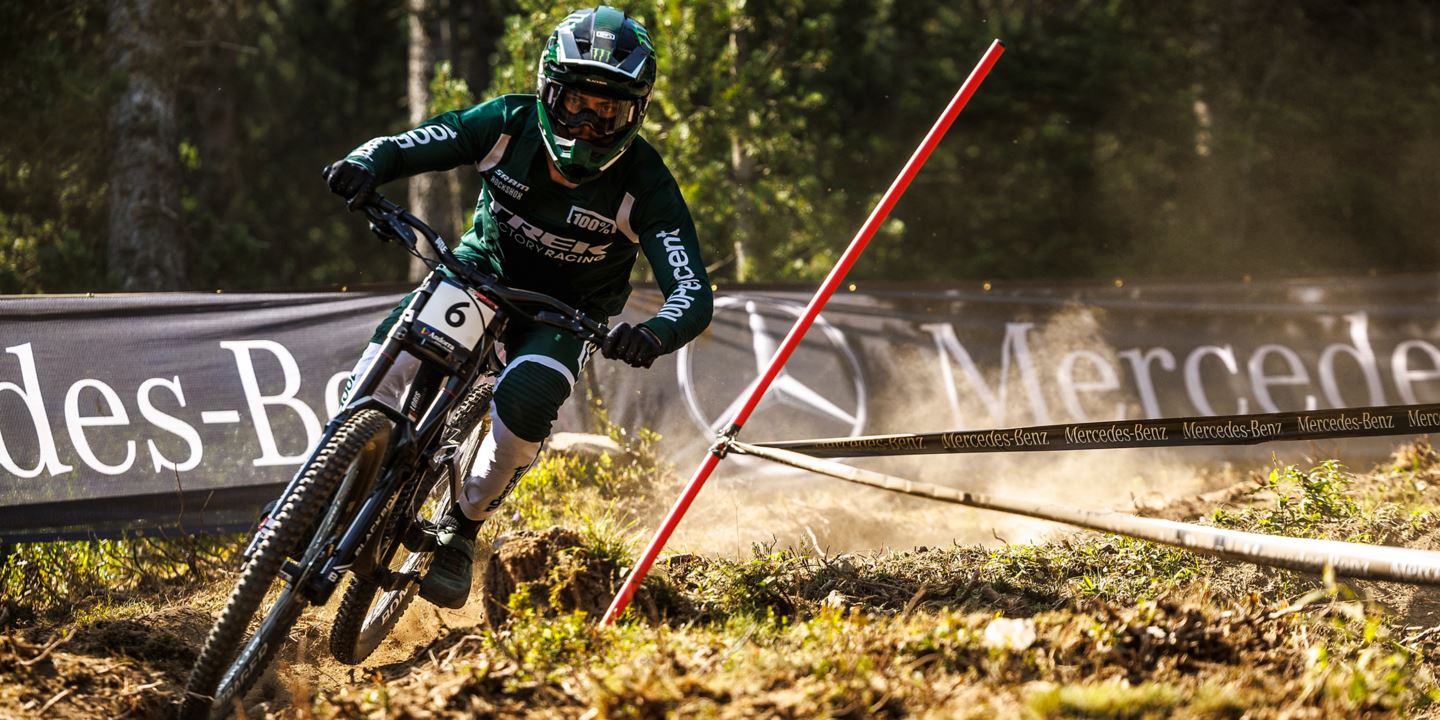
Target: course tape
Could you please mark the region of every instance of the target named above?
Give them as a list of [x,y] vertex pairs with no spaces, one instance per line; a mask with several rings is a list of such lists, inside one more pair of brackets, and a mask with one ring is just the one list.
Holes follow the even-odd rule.
[[1415,584],[1440,586],[1440,552],[1332,541],[1257,534],[1113,512],[1085,510],[1052,504],[984,495],[914,481],[815,458],[790,451],[733,441],[729,446],[730,450],[871,487],[973,507],[1009,513],[1157,542],[1230,559],[1319,574],[1328,566],[1341,576]]
[[1280,441],[1293,441],[1426,433],[1440,431],[1440,404],[1404,405],[1246,415],[1195,417],[1063,424],[1000,429],[919,434],[903,434],[758,443],[754,446],[788,450],[818,457],[852,457],[987,452],[1014,452],[1219,445],[1241,445]]

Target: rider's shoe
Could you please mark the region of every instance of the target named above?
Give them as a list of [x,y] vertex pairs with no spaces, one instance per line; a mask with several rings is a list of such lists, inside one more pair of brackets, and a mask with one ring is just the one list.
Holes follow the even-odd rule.
[[451,609],[459,609],[465,605],[471,588],[475,551],[475,540],[482,522],[469,520],[457,508],[452,509],[440,522],[436,536],[436,549],[428,571],[420,582],[419,595],[435,605]]

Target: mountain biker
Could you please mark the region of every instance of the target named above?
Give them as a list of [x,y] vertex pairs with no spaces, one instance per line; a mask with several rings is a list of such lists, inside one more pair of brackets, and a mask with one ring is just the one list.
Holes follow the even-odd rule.
[[[696,338],[711,321],[712,295],[692,219],[676,182],[656,150],[638,135],[656,77],[655,49],[644,26],[615,8],[602,6],[571,13],[550,35],[537,67],[538,94],[507,94],[464,110],[442,113],[406,133],[372,139],[326,169],[328,186],[354,209],[363,206],[377,185],[422,172],[447,170],[473,162],[483,179],[472,226],[455,253],[461,260],[495,274],[509,286],[547,293],[600,320],[620,313],[630,293],[629,276],[637,254],[644,251],[666,299],[654,316],[638,324],[617,323],[599,348],[603,355],[641,369]],[[491,432],[485,437],[456,502],[435,527],[436,551],[418,592],[431,603],[448,608],[461,608],[469,596],[476,534],[533,463],[592,348],[571,335],[545,326],[513,323],[502,338],[508,362],[494,389]],[[381,392],[396,405],[419,365],[408,354],[397,360]],[[357,379],[377,356],[383,340],[410,300],[408,295],[378,327],[351,376]]]

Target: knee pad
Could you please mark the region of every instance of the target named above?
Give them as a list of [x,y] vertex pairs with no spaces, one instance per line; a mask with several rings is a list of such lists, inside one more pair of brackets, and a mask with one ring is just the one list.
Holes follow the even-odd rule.
[[574,381],[568,370],[553,358],[537,355],[527,355],[515,359],[502,374],[497,383],[494,398],[494,413],[518,438],[539,443],[548,437],[560,407],[568,397]]

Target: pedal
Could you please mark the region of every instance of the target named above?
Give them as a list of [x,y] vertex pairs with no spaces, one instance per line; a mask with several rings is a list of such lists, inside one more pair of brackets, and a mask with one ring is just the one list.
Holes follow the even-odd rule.
[[427,520],[417,519],[408,525],[401,537],[402,545],[411,552],[434,552],[438,547],[436,537],[438,526],[434,523]]
[[438,469],[448,464],[453,457],[458,453],[459,447],[457,444],[449,443],[441,446],[432,456],[430,460],[430,465],[432,469]]

